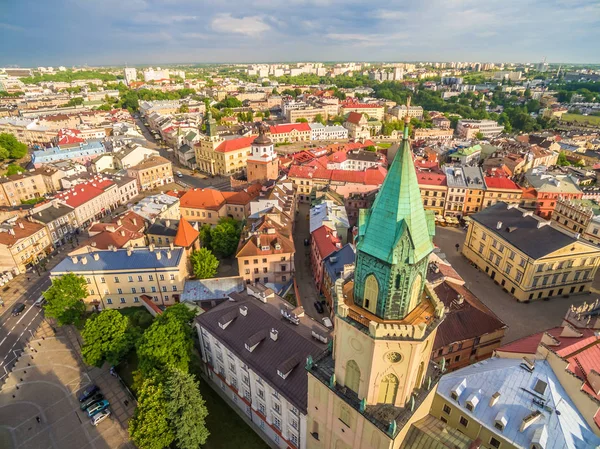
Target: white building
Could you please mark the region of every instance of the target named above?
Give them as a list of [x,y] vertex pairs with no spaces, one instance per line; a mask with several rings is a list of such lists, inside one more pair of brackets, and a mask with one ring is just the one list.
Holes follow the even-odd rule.
[[340,125],[330,125],[326,126],[318,122],[314,122],[309,124],[311,131],[311,140],[331,140],[348,139],[348,130]]
[[499,125],[496,121],[490,120],[480,120],[464,119],[458,121],[456,131],[459,136],[469,139],[475,138],[478,133],[482,134],[484,138],[494,137],[502,133],[504,129],[504,125]]
[[257,283],[256,287],[249,284],[245,293],[230,293],[227,301],[196,317],[195,324],[201,345],[202,358],[207,375],[230,405],[237,407],[245,413],[255,429],[263,439],[268,439],[271,447],[306,449],[307,428],[307,397],[308,381],[305,368],[308,357],[314,358],[325,350],[331,337],[329,330],[305,315],[302,309],[295,309],[271,290]]
[[156,81],[165,79],[169,79],[170,73],[168,69],[162,69],[159,67],[155,69],[151,67],[143,71],[144,80],[145,82]]
[[132,82],[137,81],[137,70],[134,68],[125,68],[124,71],[124,76],[125,82],[128,86]]

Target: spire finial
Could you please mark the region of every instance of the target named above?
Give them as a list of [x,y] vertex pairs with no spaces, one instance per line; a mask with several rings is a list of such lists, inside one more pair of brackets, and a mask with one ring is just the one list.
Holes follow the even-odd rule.
[[404,118],[404,121],[406,124],[410,123],[410,119],[409,112],[411,100],[411,96],[409,96],[407,97],[406,108],[406,114]]

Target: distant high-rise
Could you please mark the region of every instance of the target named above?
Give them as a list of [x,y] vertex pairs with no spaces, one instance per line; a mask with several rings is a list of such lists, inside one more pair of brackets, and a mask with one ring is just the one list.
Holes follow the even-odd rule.
[[130,68],[126,67],[124,70],[124,74],[125,82],[128,86],[131,82],[137,81],[137,70],[134,68]]

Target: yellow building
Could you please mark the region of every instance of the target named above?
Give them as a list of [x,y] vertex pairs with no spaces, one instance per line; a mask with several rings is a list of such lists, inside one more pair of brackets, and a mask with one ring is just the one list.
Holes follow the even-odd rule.
[[51,271],[50,277],[55,278],[71,272],[85,278],[88,288],[89,296],[84,299],[87,305],[100,309],[142,306],[142,296],[160,306],[167,306],[177,303],[183,290],[185,280],[188,274],[185,248],[177,247],[155,248],[151,243],[148,247],[96,251],[91,254],[68,256]]
[[235,139],[225,140],[219,137],[202,140],[195,145],[196,160],[199,170],[214,175],[229,175],[241,171],[246,168],[247,160],[248,156],[251,155],[251,146],[257,135],[252,135]]
[[406,125],[403,141],[371,209],[361,210],[358,226],[359,230],[354,280],[345,284],[343,280],[336,281],[335,336],[331,351],[326,352],[316,359],[307,361],[308,388],[307,449],[369,449],[400,448],[412,424],[427,415],[441,370],[429,360],[437,328],[444,316],[444,307],[425,280],[429,255],[433,249],[433,216],[424,210],[415,173]]
[[17,174],[0,177],[0,205],[13,206],[21,205],[21,202],[31,200],[42,198],[47,193],[54,191],[51,184],[49,186],[40,168],[31,172],[25,172]]
[[154,187],[165,185],[173,182],[173,174],[171,162],[160,156],[152,156],[147,158],[143,161],[136,165],[127,169],[128,176],[137,180],[140,191],[153,189]]
[[590,289],[600,261],[600,252],[599,248],[570,234],[550,226],[550,222],[533,215],[533,212],[520,209],[516,205],[500,202],[471,216],[471,220],[463,247],[463,254],[504,289],[520,301],[525,301],[586,292]]
[[52,251],[53,247],[47,228],[42,224],[23,219],[9,220],[0,225],[0,272],[7,271],[11,271],[14,273],[24,273],[27,268],[37,264],[39,260],[45,258],[48,253]]

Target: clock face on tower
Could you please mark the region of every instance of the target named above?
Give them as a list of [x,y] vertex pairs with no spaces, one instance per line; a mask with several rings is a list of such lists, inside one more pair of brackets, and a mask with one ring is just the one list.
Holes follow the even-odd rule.
[[401,361],[402,360],[402,356],[400,353],[396,352],[390,352],[386,354],[386,358],[389,363],[397,363]]

